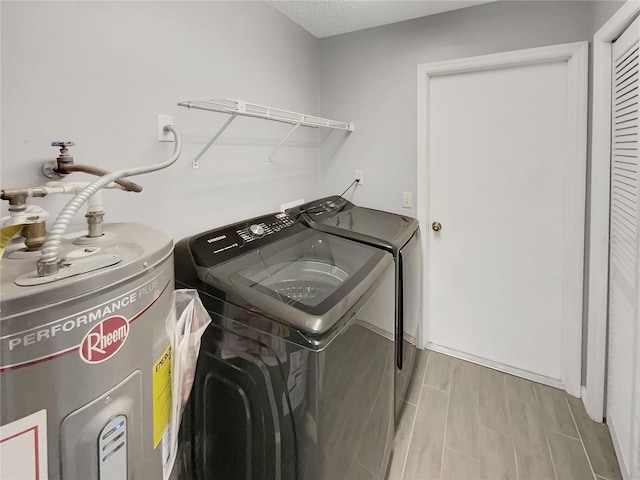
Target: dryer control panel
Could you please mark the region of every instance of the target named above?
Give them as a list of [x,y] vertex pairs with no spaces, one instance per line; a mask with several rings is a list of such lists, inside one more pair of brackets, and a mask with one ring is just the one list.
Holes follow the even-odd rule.
[[190,241],[191,250],[197,264],[204,267],[210,267],[224,262],[254,249],[259,248],[287,236],[292,235],[306,228],[291,218],[288,214],[280,212],[254,218],[237,224],[229,225],[194,236]]
[[323,219],[332,217],[340,212],[355,207],[352,203],[340,196],[330,196],[307,203],[288,210],[286,211],[291,217],[304,223],[319,222]]

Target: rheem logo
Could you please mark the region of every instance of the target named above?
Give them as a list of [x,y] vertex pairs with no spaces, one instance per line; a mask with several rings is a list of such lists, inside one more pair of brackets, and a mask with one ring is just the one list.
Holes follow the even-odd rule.
[[128,336],[129,330],[129,323],[123,316],[113,316],[102,321],[93,327],[85,336],[81,343],[79,351],[82,360],[91,364],[101,363],[117,353],[117,352],[124,344]]

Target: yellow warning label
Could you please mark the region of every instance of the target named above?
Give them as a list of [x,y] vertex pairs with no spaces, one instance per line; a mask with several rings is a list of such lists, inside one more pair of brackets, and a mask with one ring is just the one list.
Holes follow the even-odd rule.
[[10,226],[6,227],[2,227],[0,233],[0,258],[3,255],[5,247],[9,244],[13,237],[14,237],[22,230],[23,226],[22,224],[18,225]]
[[170,421],[171,407],[172,398],[171,393],[171,345],[169,345],[159,359],[155,362],[152,373],[153,383],[153,422],[154,448],[156,448],[160,442]]

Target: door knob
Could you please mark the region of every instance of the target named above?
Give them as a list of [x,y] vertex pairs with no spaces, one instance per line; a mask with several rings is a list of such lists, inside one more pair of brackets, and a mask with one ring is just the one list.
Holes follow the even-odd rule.
[[437,232],[441,230],[442,227],[440,223],[436,221],[432,223],[432,229]]

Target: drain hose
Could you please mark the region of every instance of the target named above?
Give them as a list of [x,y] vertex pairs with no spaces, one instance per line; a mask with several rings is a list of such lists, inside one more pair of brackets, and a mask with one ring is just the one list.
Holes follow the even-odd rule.
[[165,126],[165,130],[171,131],[174,135],[175,143],[174,151],[170,159],[160,164],[117,171],[103,176],[91,183],[72,198],[63,209],[56,219],[44,245],[38,265],[38,276],[44,276],[53,274],[58,271],[58,255],[63,236],[71,220],[83,204],[100,189],[119,179],[160,170],[171,166],[179,157],[182,149],[181,134],[172,126]]

